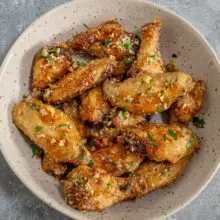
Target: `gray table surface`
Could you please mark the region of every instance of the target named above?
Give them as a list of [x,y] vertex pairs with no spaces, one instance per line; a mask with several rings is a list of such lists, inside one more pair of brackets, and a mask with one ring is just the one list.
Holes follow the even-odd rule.
[[[67,220],[68,218],[57,212],[46,205],[34,196],[18,179],[9,168],[0,152],[0,220],[16,220],[20,219],[25,220],[37,220],[41,219],[54,220]],[[41,15],[52,8],[67,1],[63,0],[0,0],[0,65],[10,47],[16,39],[26,28],[30,24]],[[166,6],[184,17],[189,21],[206,37],[213,47],[219,58],[220,54],[220,0],[153,0],[153,2],[162,4]],[[189,205],[177,213],[166,219],[173,220],[179,219],[184,220],[198,220],[215,220],[220,219],[220,172],[218,172],[205,190]]]

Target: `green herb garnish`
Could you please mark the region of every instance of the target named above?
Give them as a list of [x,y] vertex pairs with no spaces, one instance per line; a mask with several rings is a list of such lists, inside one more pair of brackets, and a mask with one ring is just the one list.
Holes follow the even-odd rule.
[[204,119],[198,117],[194,117],[193,120],[193,125],[197,128],[204,128],[205,123]]
[[34,156],[40,157],[44,157],[43,156],[44,153],[43,150],[39,148],[39,147],[34,144],[31,144],[32,151]]
[[169,130],[168,132],[171,137],[175,140],[179,139],[178,138],[177,134],[172,130]]
[[38,133],[40,133],[42,131],[43,127],[42,126],[36,125],[35,127],[35,131]]
[[153,143],[152,146],[154,147],[158,147],[159,145],[157,143]]
[[166,134],[163,134],[163,140],[165,141],[167,138]]
[[102,45],[106,47],[109,46],[110,42],[110,40],[106,39],[105,41],[101,43]]
[[126,65],[129,65],[133,62],[131,60],[127,59],[125,60],[124,61],[125,66]]
[[135,177],[136,176],[134,172],[130,172],[129,175],[129,177]]
[[156,59],[157,55],[153,53],[151,54],[149,54],[149,58]]
[[149,141],[153,141],[153,136],[150,134],[148,134],[148,137],[147,137]]
[[83,150],[81,150],[79,154],[79,159],[82,160],[84,159]]
[[60,124],[56,127],[68,127],[68,125],[66,124]]
[[91,159],[88,164],[88,165],[91,169],[92,167],[93,169],[94,163]]
[[111,181],[110,183],[109,181],[106,185],[106,189],[109,189],[112,185]]
[[122,109],[120,112],[120,114],[124,117],[125,117],[126,109]]
[[157,108],[156,112],[157,110],[157,113],[162,113],[164,110],[161,108]]
[[151,91],[152,87],[150,87],[146,89],[146,92],[149,93]]
[[75,181],[79,184],[82,184],[84,182],[82,178],[80,176],[76,176],[77,180]]
[[163,96],[164,94],[164,90],[160,91],[160,96]]
[[166,91],[168,89],[168,85],[165,85],[164,89],[165,88]]

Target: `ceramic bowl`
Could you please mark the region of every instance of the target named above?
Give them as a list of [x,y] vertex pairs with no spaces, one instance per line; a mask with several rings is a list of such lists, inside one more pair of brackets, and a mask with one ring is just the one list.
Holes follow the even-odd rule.
[[[0,134],[1,150],[10,167],[23,183],[38,197],[53,208],[74,219],[157,219],[171,214],[182,208],[198,195],[211,179],[219,166],[220,158],[220,150],[219,146],[220,138],[220,119],[219,115],[220,105],[219,94],[220,96],[220,66],[217,58],[214,52],[208,43],[191,24],[167,9],[144,0],[76,0],[60,6],[52,10],[41,17],[30,26],[18,39],[8,53],[2,65],[0,72]],[[65,203],[61,195],[58,187],[56,181],[41,170],[40,160],[33,159],[30,146],[26,143],[22,135],[13,124],[11,118],[11,113],[13,105],[21,100],[23,95],[28,92],[29,86],[30,73],[34,55],[36,51],[46,44],[59,40],[66,40],[77,32],[85,30],[83,23],[91,27],[113,18],[117,18],[128,31],[136,32],[144,24],[150,22],[155,18],[161,19],[163,25],[160,43],[162,54],[166,61],[170,60],[173,53],[177,54],[176,63],[180,65],[182,70],[187,72],[192,75],[194,79],[203,79],[206,83],[207,91],[205,104],[201,114],[206,123],[204,129],[197,129],[196,132],[202,139],[200,152],[194,156],[183,177],[180,177],[175,184],[152,193],[144,198],[133,201],[129,201],[118,204],[101,212],[87,213],[83,213],[68,207]]]

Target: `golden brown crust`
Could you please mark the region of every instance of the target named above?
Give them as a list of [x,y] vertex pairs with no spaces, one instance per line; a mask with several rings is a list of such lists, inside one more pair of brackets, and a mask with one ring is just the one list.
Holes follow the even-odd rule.
[[115,56],[117,61],[123,60],[126,56],[127,57],[135,55],[139,42],[138,38],[133,34],[127,33],[122,27],[116,20],[111,20],[113,21],[108,21],[96,27],[90,28],[85,32],[76,35],[73,40],[69,42],[69,43],[74,50],[80,52],[91,54],[101,58],[105,57],[109,57],[110,55]]
[[[54,162],[64,162],[77,163],[83,156],[83,154],[87,155],[88,153],[86,149],[82,145],[82,140],[78,130],[76,126],[72,120],[60,110],[52,106],[44,104],[40,101],[35,99],[26,100],[14,106],[12,115],[13,121],[19,129],[20,129],[34,142],[43,149],[46,154],[48,154]],[[84,159],[87,157],[85,155]]]
[[55,161],[54,160],[50,158],[51,157],[46,154],[46,155],[45,154],[42,160],[42,168],[44,171],[44,172],[48,173],[48,174],[53,176],[58,179],[61,179],[63,175],[64,175],[67,170],[67,165],[65,164],[53,162]]
[[139,50],[137,54],[137,57],[131,68],[128,72],[129,77],[130,76],[134,76],[140,72],[145,71],[143,72],[148,72],[153,74],[156,73],[163,73],[165,69],[164,65],[159,49],[159,40],[160,36],[161,24],[160,20],[154,20],[154,22],[153,23],[142,26],[141,31],[141,42]]
[[126,127],[121,131],[122,135],[122,139],[120,136],[120,141],[124,142],[134,148],[131,149],[135,149],[142,152],[146,152],[148,158],[155,161],[159,162],[166,161],[166,160],[173,164],[177,163],[180,159],[184,157],[192,154],[195,150],[199,149],[199,140],[195,133],[191,129],[184,126],[180,126],[176,124],[172,124],[168,125],[164,124],[158,124],[146,123],[144,124],[140,124],[133,127]]
[[92,160],[94,163],[94,167],[99,167],[105,170],[110,174],[114,176],[120,176],[126,172],[133,172],[137,169],[144,158],[140,153],[135,153],[131,152],[122,145],[118,144],[112,144],[114,145],[108,147],[102,148],[98,150],[92,154]]
[[35,55],[33,67],[33,81],[32,86],[35,88],[39,89],[43,89],[49,86],[49,84],[53,83],[57,80],[61,78],[67,73],[69,68],[73,61],[70,49],[68,48],[66,44],[59,44],[55,45],[47,46],[43,48]]
[[193,118],[201,109],[203,105],[204,101],[205,91],[205,86],[204,81],[200,80],[199,80],[194,83],[194,84],[191,90],[189,91],[177,100],[177,102],[172,105],[170,111],[170,122],[172,123],[176,122],[185,123],[189,123]]
[[107,77],[111,76],[111,75],[115,68],[117,64],[114,57],[108,57],[110,58],[106,58],[95,60],[94,60],[88,63],[88,65],[84,67],[80,67],[75,71],[66,75],[52,87],[51,88],[46,90],[44,94],[44,100],[47,102],[56,104],[71,100],[73,98],[94,87],[104,81]]
[[106,80],[103,86],[103,90],[106,96],[109,100],[113,106],[127,109],[130,112],[137,114],[154,114],[168,109],[172,103],[176,101],[178,97],[182,95],[190,85],[192,82],[192,78],[188,75],[182,72],[174,72],[170,73],[168,72],[166,73],[158,74],[140,73],[134,77],[127,79],[122,82],[118,82],[114,79]]
[[100,87],[96,87],[83,94],[81,97],[81,103],[79,115],[82,121],[88,121],[95,124],[98,124],[102,122],[104,117],[110,110],[110,106],[108,102],[104,97],[103,95],[102,88]]

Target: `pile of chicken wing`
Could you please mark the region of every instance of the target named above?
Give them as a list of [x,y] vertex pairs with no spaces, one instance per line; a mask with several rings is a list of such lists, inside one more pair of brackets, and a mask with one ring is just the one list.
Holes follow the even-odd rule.
[[[15,124],[25,135],[29,137],[34,154],[42,157],[42,169],[60,181],[68,205],[80,210],[91,211],[102,210],[119,202],[144,196],[152,191],[172,183],[183,173],[194,152],[199,149],[199,137],[188,127],[189,123],[202,107],[204,100],[204,81],[194,81],[191,76],[178,70],[173,66],[164,64],[159,48],[161,22],[156,20],[141,27],[140,36],[126,31],[117,21],[112,20],[78,34],[73,39],[47,46],[39,50],[35,56],[33,64],[32,88],[29,95],[13,108],[12,117]],[[169,115],[169,124],[149,123],[149,116],[167,111]],[[75,56],[90,56],[91,60],[87,62],[78,61]]]

